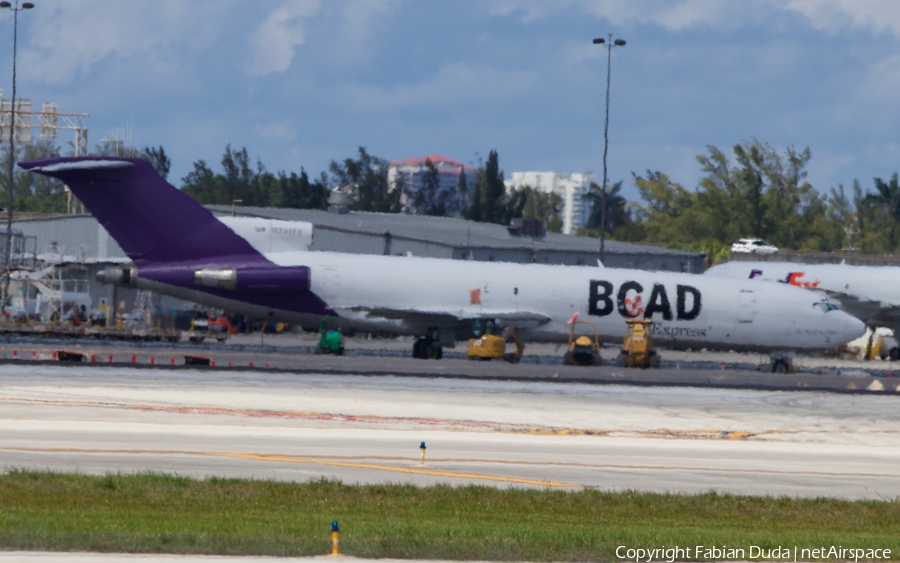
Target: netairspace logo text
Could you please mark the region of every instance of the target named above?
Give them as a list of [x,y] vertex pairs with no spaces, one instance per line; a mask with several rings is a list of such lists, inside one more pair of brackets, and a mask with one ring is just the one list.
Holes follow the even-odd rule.
[[856,548],[837,546],[801,547],[797,546],[785,547],[764,547],[756,546],[740,547],[695,545],[689,546],[634,548],[627,546],[618,546],[615,553],[618,559],[632,561],[636,563],[671,563],[684,560],[742,560],[805,561],[828,560],[852,561],[867,560],[891,560],[891,550],[878,548]]

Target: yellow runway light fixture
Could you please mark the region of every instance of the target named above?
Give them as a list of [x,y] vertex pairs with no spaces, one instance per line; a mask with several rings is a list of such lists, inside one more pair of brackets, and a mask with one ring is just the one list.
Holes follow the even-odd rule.
[[331,556],[339,556],[339,528],[338,521],[336,520],[331,523],[332,549]]

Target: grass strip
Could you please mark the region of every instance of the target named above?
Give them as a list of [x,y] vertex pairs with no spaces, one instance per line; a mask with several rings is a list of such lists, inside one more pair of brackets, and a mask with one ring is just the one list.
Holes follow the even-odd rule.
[[554,561],[614,561],[616,547],[728,546],[750,548],[837,546],[892,549],[892,559],[900,558],[900,501],[861,501],[752,497],[719,494],[681,495],[621,492],[507,489],[479,486],[346,485],[329,479],[302,483],[212,478],[200,480],[162,474],[110,474],[105,476],[12,470],[0,476],[0,549],[69,550],[164,553],[288,555],[292,556],[330,554],[330,522],[337,519],[341,526],[340,545],[342,554],[371,558],[407,558]]

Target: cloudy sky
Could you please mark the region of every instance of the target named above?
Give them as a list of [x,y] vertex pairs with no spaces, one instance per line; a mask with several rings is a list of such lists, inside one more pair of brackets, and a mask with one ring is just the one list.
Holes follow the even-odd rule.
[[[780,149],[792,145],[813,150],[808,177],[821,190],[859,178],[865,186],[900,169],[900,2],[893,0],[265,0],[34,0],[37,7],[19,16],[18,94],[35,102],[56,101],[61,112],[88,112],[91,146],[107,135],[123,137],[138,147],[162,145],[173,159],[172,179],[176,184],[202,158],[217,168],[226,144],[245,148],[272,170],[322,172],[331,160],[351,156],[359,145],[384,158],[395,159],[438,153],[470,163],[496,148],[503,170],[601,171],[606,51],[590,41],[611,32],[629,43],[613,50],[609,162],[610,180],[630,180],[632,171],[659,170],[694,188],[700,173],[695,158],[708,144],[724,148],[755,137]],[[10,96],[12,15],[0,10],[0,87]]]

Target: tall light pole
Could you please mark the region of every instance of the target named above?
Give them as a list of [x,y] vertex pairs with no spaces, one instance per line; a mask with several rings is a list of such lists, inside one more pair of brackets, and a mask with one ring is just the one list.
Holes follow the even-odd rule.
[[606,45],[608,51],[605,113],[604,140],[603,167],[603,182],[601,190],[601,215],[600,246],[598,258],[601,264],[604,262],[605,244],[605,233],[607,225],[607,209],[608,205],[607,200],[608,195],[607,188],[608,179],[607,171],[608,135],[610,90],[611,66],[611,51],[614,46],[626,46],[626,41],[622,39],[613,40],[611,32],[606,39],[602,38],[594,38],[593,44]]
[[34,4],[30,2],[25,2],[20,6],[18,0],[16,0],[14,6],[8,1],[0,1],[0,8],[5,8],[14,12],[14,26],[12,72],[12,93],[9,136],[8,189],[8,211],[5,248],[5,270],[0,298],[0,313],[6,305],[9,290],[12,244],[12,229],[14,194],[14,169],[15,151],[14,146],[16,99],[16,62],[17,40],[17,20],[19,11],[26,10],[33,8]]

